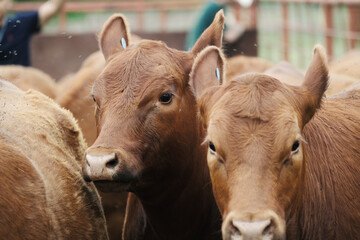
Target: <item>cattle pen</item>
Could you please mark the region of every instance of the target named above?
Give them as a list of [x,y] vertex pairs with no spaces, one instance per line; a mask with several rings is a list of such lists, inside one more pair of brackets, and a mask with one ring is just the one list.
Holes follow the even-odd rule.
[[[329,58],[337,58],[346,52],[359,46],[360,34],[360,1],[356,0],[257,0],[249,7],[245,8],[235,3],[229,11],[227,21],[234,21],[246,27],[247,31],[240,43],[231,49],[233,55],[239,54],[254,55],[276,62],[283,60],[288,60],[298,67],[304,69],[311,56],[307,50],[317,43],[323,44],[326,48]],[[73,47],[80,50],[76,54],[79,64],[84,56],[97,49],[97,44],[95,35],[99,30],[107,17],[113,12],[122,12],[129,20],[131,29],[141,36],[164,40],[172,46],[181,49],[187,32],[194,23],[205,1],[196,0],[178,1],[153,1],[137,0],[135,1],[80,1],[68,2],[59,15],[44,31],[42,36],[47,40],[35,39],[33,46],[37,53],[34,61],[34,65],[50,73],[55,71],[55,76],[65,73],[57,68],[48,70],[49,66],[41,66],[40,62],[53,54],[44,51],[46,43],[54,41],[67,46],[72,42],[71,46],[75,46],[77,42],[81,42],[82,36],[86,36],[87,42],[84,47]],[[12,10],[15,12],[36,9],[42,2],[15,2]]]
[[[237,238],[254,239],[357,239],[360,234],[360,166],[359,136],[360,126],[360,0],[2,0],[0,4],[0,65],[0,141],[0,164],[5,182],[0,189],[0,208],[5,210],[0,215],[0,239],[48,238],[85,239],[165,239],[228,240]],[[37,224],[25,224],[35,219]]]

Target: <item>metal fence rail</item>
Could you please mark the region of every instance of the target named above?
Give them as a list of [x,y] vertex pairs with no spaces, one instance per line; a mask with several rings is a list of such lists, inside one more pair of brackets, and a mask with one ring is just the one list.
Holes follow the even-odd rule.
[[[325,45],[330,58],[338,56],[338,52],[343,52],[357,47],[360,41],[360,0],[256,0],[251,7],[246,9],[234,4],[232,10],[235,20],[250,29],[258,29],[258,41],[259,55],[275,61],[286,59],[291,61],[296,58],[300,66],[304,68],[304,63],[311,54],[308,48],[314,42],[319,42]],[[67,2],[59,16],[59,32],[66,32],[68,28],[67,23],[67,16],[71,13],[95,13],[113,11],[134,13],[137,24],[137,32],[146,31],[145,27],[147,23],[145,17],[146,13],[150,11],[157,11],[160,24],[159,30],[164,33],[173,31],[168,23],[170,14],[175,11],[194,12],[194,9],[199,9],[204,4],[204,0],[174,1],[163,1],[128,0],[124,1],[104,2]],[[12,11],[24,11],[36,9],[43,3],[40,2],[15,2]],[[299,39],[305,40],[301,44]],[[302,48],[302,47],[305,43],[309,44]]]

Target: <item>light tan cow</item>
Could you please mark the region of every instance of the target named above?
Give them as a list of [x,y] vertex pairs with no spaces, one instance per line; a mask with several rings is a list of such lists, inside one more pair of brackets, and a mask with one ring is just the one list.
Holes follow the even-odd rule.
[[[288,62],[283,61],[266,70],[264,74],[268,75],[277,79],[284,83],[296,86],[301,86],[305,78],[305,73],[298,69]],[[344,74],[329,72],[329,85],[326,91],[326,95],[329,96],[343,91],[353,84],[359,81],[353,77]]]
[[58,93],[55,101],[61,106],[71,111],[76,119],[77,119],[80,127],[88,144],[92,144],[96,138],[97,134],[94,113],[94,104],[90,94],[93,83],[104,67],[105,61],[102,56],[98,56],[97,52],[90,56],[77,73],[65,79],[58,83]]
[[61,108],[49,98],[38,92],[31,90],[24,92],[9,82],[0,80],[0,208],[0,239],[95,239],[108,239],[105,219],[99,196],[93,184],[85,182],[82,177],[80,163],[82,157],[87,146],[77,124],[70,112]]
[[4,66],[0,66],[0,78],[10,81],[18,87],[23,90],[33,89],[41,92],[49,97],[54,99],[56,95],[56,85],[54,79],[44,72],[38,69],[31,67],[27,67],[15,65],[8,65]]
[[[299,87],[282,83],[275,78],[262,74],[247,74],[232,80],[221,86],[208,87],[218,82],[213,73],[216,67],[221,69],[221,55],[217,49],[205,49],[205,61],[194,65],[192,72],[198,72],[202,66],[213,66],[213,70],[203,71],[191,80],[201,82],[196,92],[200,96],[199,105],[201,118],[207,130],[207,136],[205,142],[208,146],[208,161],[215,197],[223,217],[222,231],[224,240],[237,239],[249,240],[292,239],[306,240],[321,239],[357,239],[360,235],[360,147],[360,91],[350,91],[335,97],[325,98],[323,96],[328,84],[328,71],[325,53],[322,47],[316,46],[314,56],[303,82]],[[214,67],[213,62],[219,63]]]
[[[69,76],[58,83],[58,94],[56,100],[61,106],[71,111],[77,120],[86,140],[88,144],[92,144],[96,138],[97,134],[97,130],[94,113],[94,103],[90,95],[93,83],[105,66],[105,60],[101,52],[97,51],[90,55],[85,59],[78,72]],[[107,222],[108,230],[110,239],[121,239],[122,234],[122,230],[125,214],[125,209],[127,198],[127,193],[107,193],[99,192],[102,198],[102,202]]]
[[248,56],[238,55],[240,56],[235,56],[227,59],[226,70],[226,79],[230,80],[234,77],[238,75],[250,72],[257,72],[261,73],[274,66],[275,65],[271,62],[261,58]]
[[344,75],[357,79],[355,80],[360,80],[360,51],[359,49],[355,49],[348,52],[341,57],[330,62],[329,65],[329,71],[337,74]]

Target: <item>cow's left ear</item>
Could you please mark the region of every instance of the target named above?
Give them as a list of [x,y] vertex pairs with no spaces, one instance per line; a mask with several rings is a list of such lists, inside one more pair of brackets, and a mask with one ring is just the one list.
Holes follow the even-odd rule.
[[220,49],[216,47],[212,46],[208,46],[202,51],[198,55],[195,60],[190,74],[190,79],[189,83],[192,88],[194,93],[197,97],[201,96],[206,89],[210,87],[219,85],[223,83],[224,79],[225,59]]
[[118,51],[124,50],[130,43],[130,39],[129,28],[126,21],[124,16],[120,14],[114,14],[107,20],[100,34],[99,40],[100,44],[100,48],[106,60],[114,53]]

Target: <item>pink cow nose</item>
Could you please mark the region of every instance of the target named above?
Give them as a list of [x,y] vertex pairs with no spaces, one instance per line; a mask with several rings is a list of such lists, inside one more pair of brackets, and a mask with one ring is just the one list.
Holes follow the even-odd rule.
[[274,235],[274,232],[276,227],[273,220],[269,218],[269,219],[258,221],[241,221],[233,219],[230,224],[231,240],[269,240],[273,239]]
[[113,180],[113,176],[116,174],[119,163],[118,159],[115,153],[109,153],[111,154],[101,155],[94,155],[86,154],[85,159],[85,165],[83,170],[84,172],[84,177],[86,177],[90,178],[86,180],[90,180],[94,181],[101,180]]

